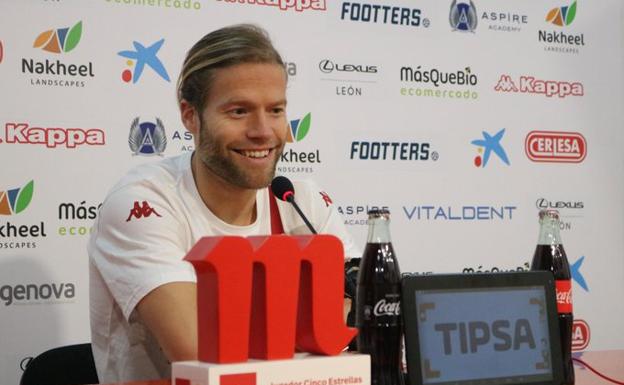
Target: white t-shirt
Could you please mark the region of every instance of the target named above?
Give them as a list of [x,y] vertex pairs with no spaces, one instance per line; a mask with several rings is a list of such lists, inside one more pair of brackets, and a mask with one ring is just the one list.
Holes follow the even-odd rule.
[[[172,282],[196,282],[195,273],[191,264],[183,260],[186,254],[201,237],[221,235],[259,235],[271,233],[268,189],[259,189],[256,196],[257,220],[249,226],[233,226],[222,221],[205,206],[196,188],[190,165],[191,153],[140,166],[133,169],[114,186],[103,203],[88,245],[90,260],[90,314],[93,352],[100,383],[166,378],[170,377],[170,366],[155,339],[138,318],[135,307],[143,297],[158,286]],[[313,183],[294,182],[297,203],[318,232],[332,234],[340,238],[344,245],[346,257],[361,256],[335,208]],[[309,234],[309,230],[288,202],[277,201],[284,229],[287,234]]]

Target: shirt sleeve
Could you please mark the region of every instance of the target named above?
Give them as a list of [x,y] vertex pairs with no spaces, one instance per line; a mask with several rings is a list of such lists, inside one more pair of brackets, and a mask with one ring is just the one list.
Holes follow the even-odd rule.
[[139,301],[148,293],[161,285],[172,282],[196,282],[196,276],[191,264],[183,260],[187,252],[189,242],[186,238],[185,226],[178,218],[176,207],[164,195],[144,186],[131,186],[112,192],[101,207],[95,231],[90,240],[89,251],[91,260],[100,273],[112,296],[127,321]]
[[[334,205],[328,193],[322,190],[312,181],[306,180],[294,182],[296,191],[296,198],[298,203],[315,228],[318,233],[329,234],[336,236],[342,241],[345,254],[345,259],[350,259],[356,257],[361,257],[362,253],[355,243],[352,236],[347,230],[342,217]],[[297,216],[294,221],[301,223],[294,228],[301,229],[304,224]],[[289,210],[294,212],[293,208],[284,207],[284,210]],[[309,231],[306,227],[305,232],[309,235]]]

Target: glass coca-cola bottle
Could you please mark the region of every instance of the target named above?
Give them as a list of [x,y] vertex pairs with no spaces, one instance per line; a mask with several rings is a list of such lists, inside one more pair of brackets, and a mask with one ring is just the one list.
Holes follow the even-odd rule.
[[401,347],[403,331],[400,309],[400,272],[391,241],[389,227],[389,211],[385,209],[375,209],[368,212],[368,239],[360,265],[360,269],[357,282],[356,301],[356,325],[359,330],[357,338],[357,346],[360,353],[369,354],[371,358],[371,385],[404,385],[404,380],[401,368]]
[[557,210],[540,210],[539,215],[540,229],[538,242],[531,266],[531,270],[544,270],[552,272],[555,278],[558,320],[564,368],[564,385],[574,385],[574,371],[571,353],[573,316],[572,305],[571,276],[569,263],[561,241],[559,214]]

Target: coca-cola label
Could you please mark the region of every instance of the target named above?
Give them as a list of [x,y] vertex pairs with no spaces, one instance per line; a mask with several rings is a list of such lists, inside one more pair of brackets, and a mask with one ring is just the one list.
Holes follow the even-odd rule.
[[572,305],[572,289],[571,280],[556,280],[555,283],[556,287],[556,291],[557,309],[558,313],[572,313],[573,306]]
[[388,302],[385,298],[378,301],[375,305],[373,309],[373,313],[375,317],[384,316],[396,316],[400,315],[400,301]]

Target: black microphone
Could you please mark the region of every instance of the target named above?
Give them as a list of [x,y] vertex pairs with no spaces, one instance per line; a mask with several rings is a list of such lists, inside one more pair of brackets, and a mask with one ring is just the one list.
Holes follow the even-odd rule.
[[301,218],[309,229],[313,234],[318,234],[301,210],[295,201],[294,198],[295,193],[293,184],[289,179],[283,176],[277,176],[272,180],[271,185],[271,190],[276,197],[281,200],[291,203]]

